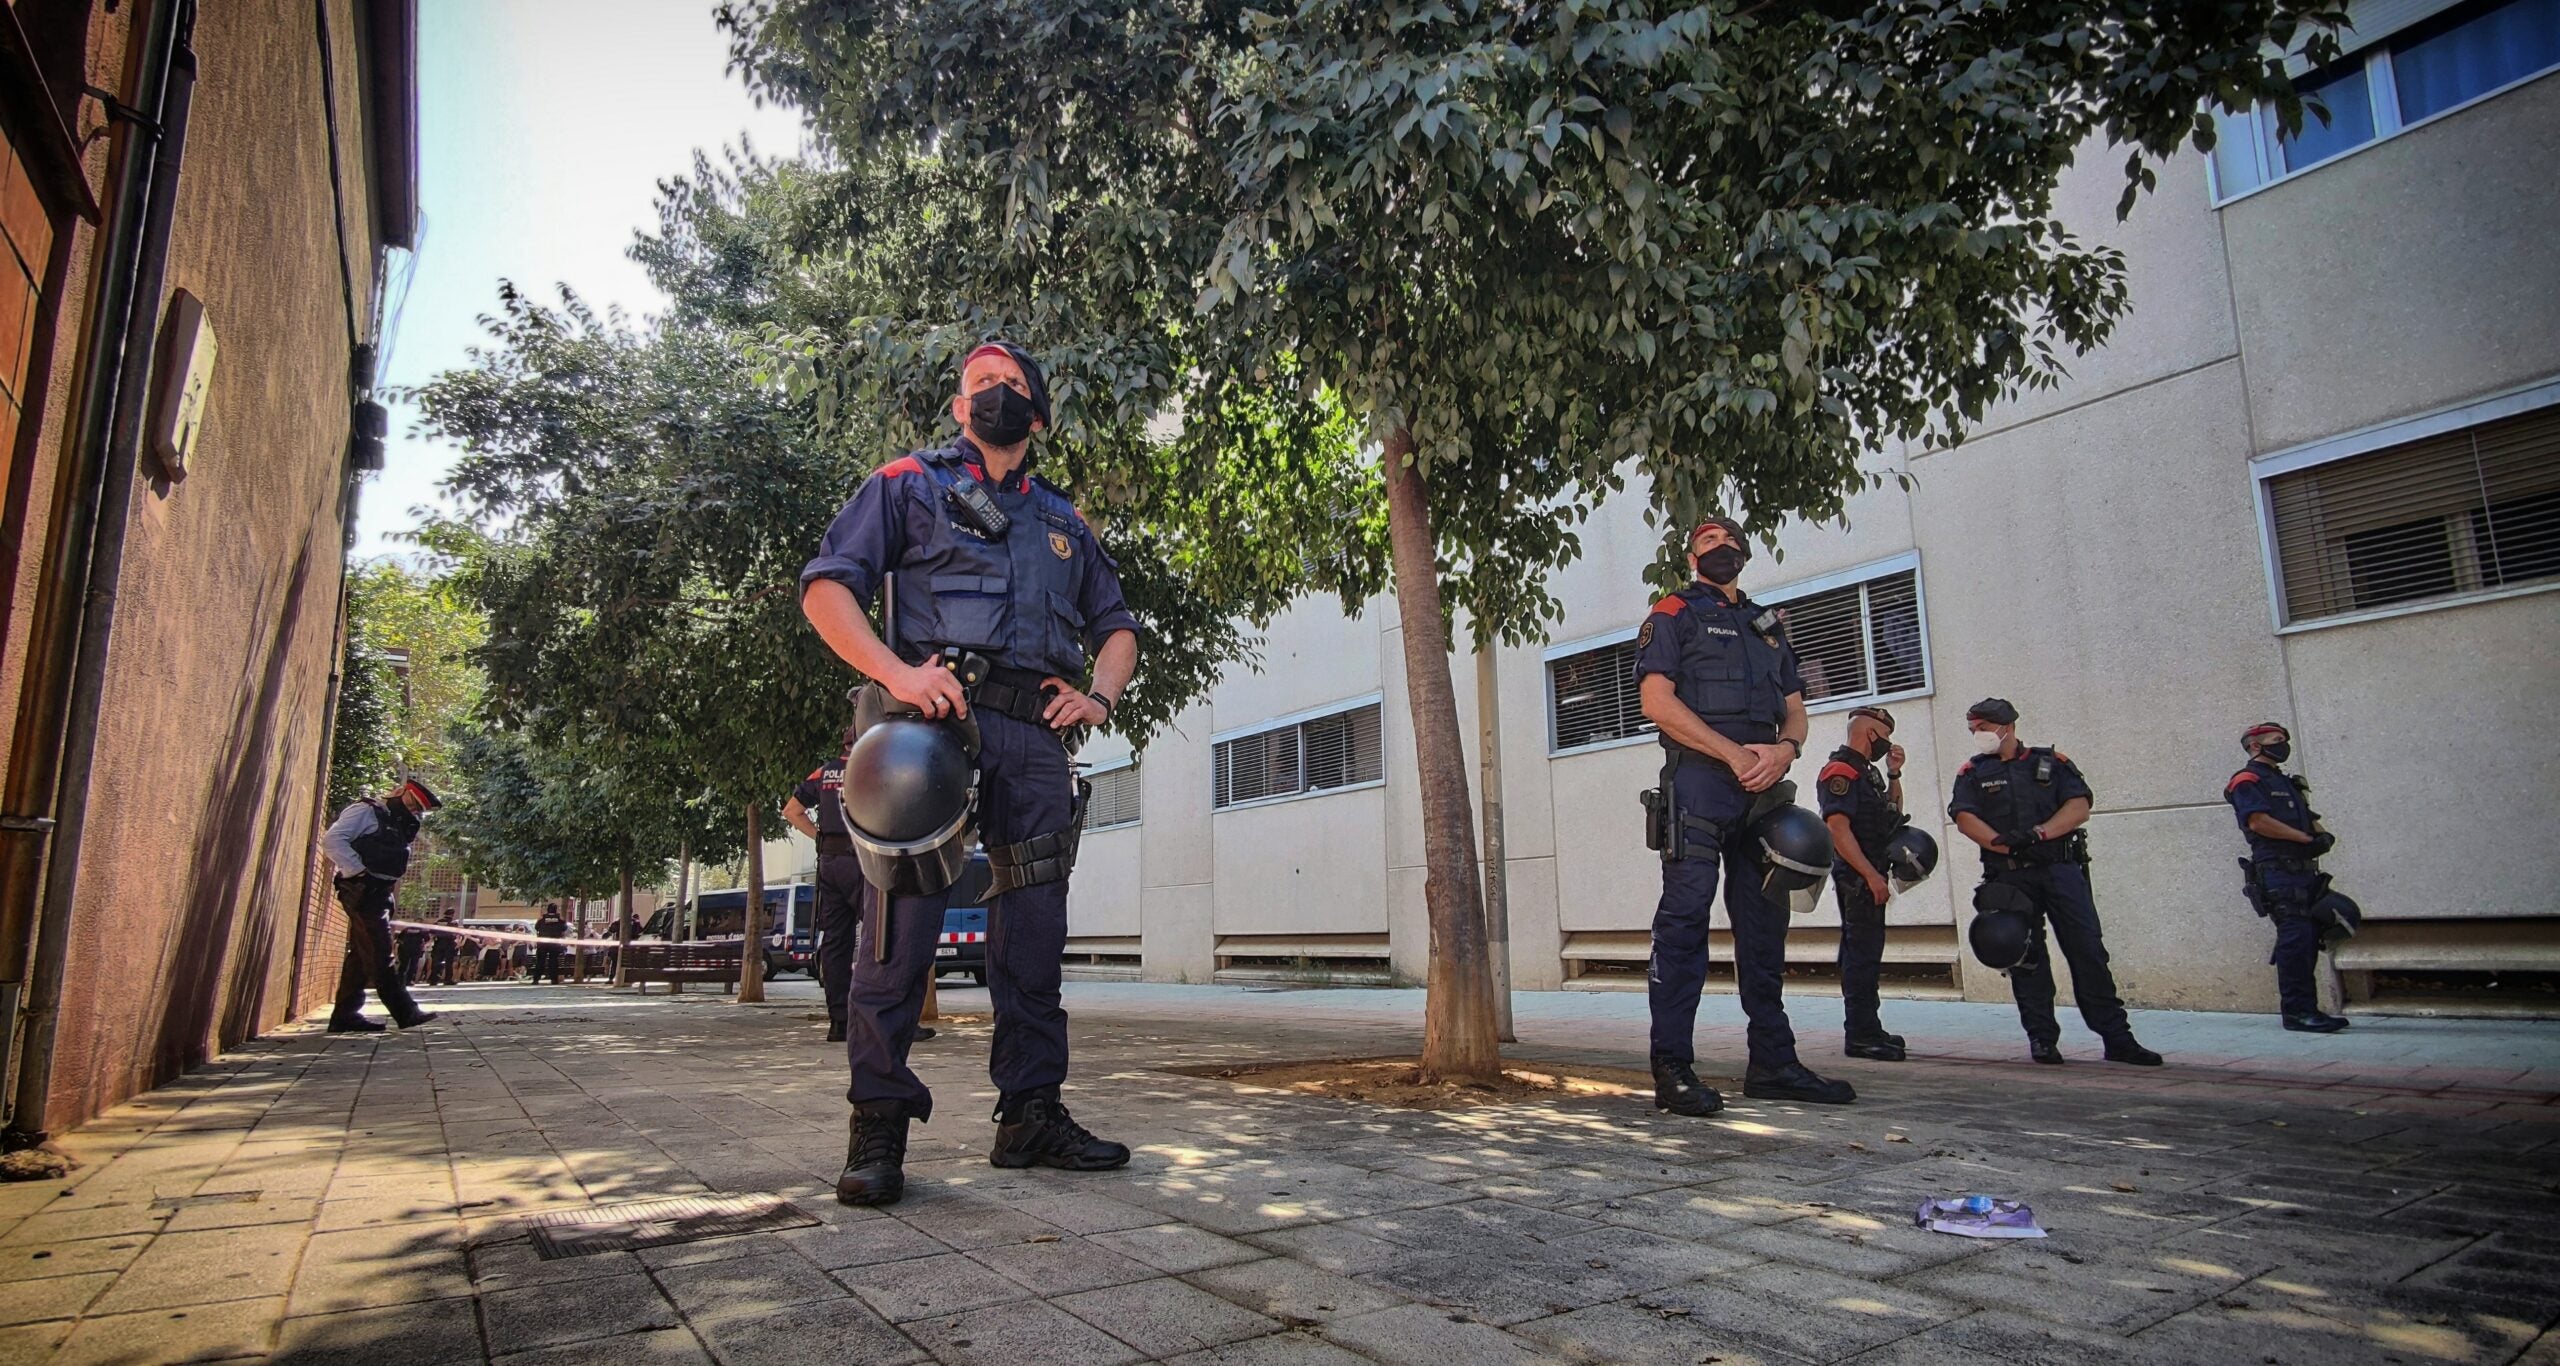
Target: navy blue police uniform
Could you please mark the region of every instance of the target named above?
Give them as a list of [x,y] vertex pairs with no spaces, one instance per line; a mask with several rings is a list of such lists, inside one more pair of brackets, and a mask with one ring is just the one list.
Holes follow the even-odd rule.
[[815,955],[830,1024],[830,1036],[842,1037],[848,1032],[847,1002],[858,931],[867,888],[839,800],[846,760],[840,752],[824,761],[794,788],[793,796],[817,827],[816,933]]
[[2321,945],[2321,926],[2310,906],[2319,893],[2320,869],[2309,845],[2269,839],[2248,829],[2251,815],[2264,814],[2292,828],[2311,834],[2317,815],[2307,803],[2308,784],[2261,759],[2253,759],[2227,783],[2225,795],[2247,840],[2261,913],[2275,921],[2276,939],[2269,963],[2276,969],[2281,1011],[2290,1018],[2320,1014],[2314,968]]
[[[2111,971],[2088,875],[2085,836],[2077,831],[2058,839],[2038,841],[2007,855],[1983,851],[1985,879],[2018,887],[2034,903],[2036,922],[2026,956],[2009,974],[2024,1029],[2032,1043],[2047,1047],[2058,1045],[2060,1028],[2055,1013],[2056,988],[2047,941],[2048,926],[2066,959],[2079,1011],[2088,1028],[2113,1045],[2131,1043],[2130,1025]],[[2073,800],[2094,800],[2084,777],[2067,756],[2052,748],[2021,746],[2015,758],[2003,759],[1996,753],[1971,757],[1958,772],[1947,814],[1972,814],[2000,833],[2042,825]]]
[[[1695,1020],[1709,967],[1709,921],[1721,875],[1734,943],[1738,989],[1746,1015],[1749,1059],[1753,1069],[1773,1069],[1797,1062],[1794,1038],[1781,998],[1789,911],[1762,890],[1762,870],[1744,820],[1753,800],[1729,766],[1664,737],[1666,770],[1681,819],[1690,822],[1681,856],[1663,862],[1663,888],[1652,925],[1649,994],[1653,1056],[1693,1064]],[[1773,623],[1767,635],[1753,626],[1766,611],[1739,592],[1731,601],[1702,579],[1655,603],[1638,635],[1637,674],[1670,676],[1678,699],[1712,730],[1738,744],[1776,744],[1788,697],[1803,692],[1795,654]]]
[[[1846,1039],[1852,1046],[1888,1038],[1880,1019],[1879,988],[1885,932],[1885,906],[1870,895],[1864,878],[1843,859],[1835,859],[1832,874],[1841,918],[1839,963]],[[1885,846],[1906,822],[1894,800],[1887,775],[1867,756],[1845,745],[1832,753],[1817,778],[1820,814],[1845,818],[1868,864],[1881,872],[1886,866]]]
[[[995,686],[1027,702],[1010,710],[989,704],[984,690],[970,708],[982,734],[978,765],[980,831],[988,849],[1069,830],[1076,816],[1074,776],[1063,739],[1037,716],[1040,678],[1083,679],[1089,654],[1116,632],[1140,630],[1100,542],[1062,492],[1018,468],[1000,485],[987,481],[979,448],[965,436],[952,445],[892,460],[868,478],[834,520],[801,579],[841,582],[867,610],[887,573],[897,573],[894,643],[911,665],[953,646],[991,661]],[[995,1019],[989,1073],[1005,1099],[1060,1085],[1068,1069],[1067,1017],[1060,1000],[1068,882],[1060,879],[1008,890],[991,903],[986,977]],[[930,1119],[931,1092],[906,1063],[949,898],[949,891],[879,898],[887,951],[857,954],[848,991],[849,1098],[858,1106],[898,1101],[913,1120]],[[978,481],[1009,520],[1001,538],[959,525],[945,495],[965,477]]]

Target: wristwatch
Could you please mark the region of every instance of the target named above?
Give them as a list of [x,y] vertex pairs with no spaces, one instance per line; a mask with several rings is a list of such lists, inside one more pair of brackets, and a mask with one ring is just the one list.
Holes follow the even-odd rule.
[[1777,743],[1788,744],[1794,749],[1796,756],[1800,758],[1804,752],[1802,742],[1791,737],[1781,737]]

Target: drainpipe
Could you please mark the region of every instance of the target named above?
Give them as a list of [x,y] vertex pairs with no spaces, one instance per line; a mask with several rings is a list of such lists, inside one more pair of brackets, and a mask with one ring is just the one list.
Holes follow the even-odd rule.
[[[138,221],[138,240],[112,242],[105,263],[88,392],[84,394],[80,449],[97,451],[95,522],[78,580],[86,589],[79,603],[53,801],[54,825],[43,863],[43,888],[21,1015],[25,1027],[16,1049],[10,1126],[26,1136],[42,1132],[82,839],[138,451],[195,73],[192,0],[173,0],[152,12],[139,87],[151,101],[128,126],[123,183],[117,187],[117,226]],[[25,884],[14,877],[1,891],[15,905]]]

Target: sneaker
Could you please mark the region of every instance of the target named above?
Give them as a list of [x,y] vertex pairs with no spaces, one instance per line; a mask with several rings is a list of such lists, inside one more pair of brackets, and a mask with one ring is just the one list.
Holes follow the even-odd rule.
[[2061,1065],[2066,1063],[2067,1059],[2060,1049],[2057,1042],[2031,1040],[2030,1054],[2035,1063],[2050,1065]]
[[1054,1088],[1044,1088],[1022,1095],[1008,1109],[998,1110],[999,1128],[989,1161],[998,1168],[1020,1168],[1039,1165],[1068,1170],[1089,1171],[1122,1168],[1130,1159],[1130,1150],[1124,1145],[1099,1139],[1074,1120]]
[[2287,1031],[2325,1034],[2336,1033],[2349,1027],[2350,1022],[2346,1017],[2331,1015],[2316,1010],[2305,1014],[2287,1015],[2283,1017],[2283,1026]]
[[903,1160],[906,1153],[910,1120],[902,1105],[896,1102],[875,1102],[856,1106],[850,1121],[850,1135],[846,1164],[836,1183],[836,1199],[847,1206],[883,1205],[897,1202],[903,1194]]
[[331,1034],[384,1032],[386,1025],[359,1016],[347,1017],[332,1016],[325,1031]]
[[2143,1047],[2130,1034],[2106,1041],[2104,1056],[2108,1061],[2140,1066],[2163,1066],[2162,1055]]
[[1849,1104],[1855,1101],[1855,1090],[1849,1083],[1822,1078],[1797,1061],[1766,1068],[1755,1066],[1746,1071],[1743,1090],[1746,1097],[1767,1100],[1781,1100],[1817,1104]]
[[1697,1117],[1713,1114],[1723,1108],[1720,1092],[1699,1082],[1689,1061],[1657,1056],[1652,1059],[1651,1068],[1655,1086],[1656,1109],[1684,1116]]
[[1906,1060],[1907,1055],[1904,1040],[1898,1036],[1883,1035],[1874,1037],[1849,1039],[1844,1046],[1844,1056],[1875,1061],[1897,1062]]

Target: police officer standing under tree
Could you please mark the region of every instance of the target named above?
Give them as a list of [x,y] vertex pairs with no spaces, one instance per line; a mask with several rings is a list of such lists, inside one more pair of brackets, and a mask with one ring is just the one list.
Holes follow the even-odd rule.
[[2023,746],[2016,738],[2017,709],[2005,699],[1985,698],[1966,712],[1977,753],[1959,769],[1948,811],[1961,832],[1983,848],[1985,879],[2017,889],[2032,903],[2035,922],[2024,959],[2009,972],[2018,1008],[2036,1063],[2061,1064],[2054,981],[2047,944],[2047,925],[2067,961],[2081,1018],[2103,1041],[2106,1060],[2157,1067],[2163,1059],[2134,1039],[2111,972],[2087,872],[2086,836],[2081,829],[2092,809],[2092,793],[2076,766],[2055,748]]
[[1766,893],[1752,819],[1801,753],[1807,724],[1796,660],[1775,615],[1741,594],[1735,583],[1750,554],[1739,522],[1715,516],[1692,530],[1687,557],[1697,578],[1687,587],[1655,603],[1639,631],[1636,666],[1643,714],[1658,728],[1666,754],[1664,779],[1670,802],[1653,808],[1662,839],[1663,888],[1653,923],[1649,990],[1652,1071],[1658,1108],[1682,1115],[1707,1115],[1721,1109],[1722,1096],[1698,1081],[1694,1069],[1694,1021],[1708,971],[1710,914],[1721,871],[1735,951],[1738,990],[1749,1022],[1745,1096],[1844,1105],[1856,1097],[1850,1084],[1821,1078],[1798,1061],[1782,998],[1789,910]]
[[2279,723],[2265,722],[2246,730],[2241,740],[2249,763],[2227,783],[2225,794],[2246,837],[2250,855],[2243,863],[2247,891],[2259,914],[2275,921],[2276,939],[2270,962],[2276,971],[2283,1028],[2297,1032],[2334,1033],[2349,1027],[2348,1019],[2320,1011],[2315,971],[2326,922],[2316,909],[2327,892],[2317,861],[2336,843],[2307,804],[2308,783],[2280,769],[2291,756],[2289,733]]
[[[1067,882],[1081,811],[1064,732],[1105,723],[1136,669],[1138,626],[1098,540],[1061,491],[1029,474],[1030,439],[1052,420],[1045,378],[1028,351],[994,342],[967,354],[950,412],[964,432],[952,445],[896,459],[869,476],[833,522],[802,576],[804,613],[832,650],[886,693],[929,718],[974,718],[978,821],[1002,893],[991,898],[987,980],[995,1022],[989,1069],[1000,1093],[992,1164],[1096,1170],[1126,1165],[1128,1148],[1096,1138],[1071,1117],[1059,1094],[1069,1061],[1061,988]],[[852,1135],[836,1195],[845,1204],[886,1204],[900,1197],[909,1122],[930,1119],[933,1097],[907,1063],[949,897],[948,887],[925,895],[875,895],[874,941],[857,955],[847,999]],[[864,613],[894,571],[893,650]],[[994,668],[970,690],[937,655],[946,650],[980,656]],[[1091,651],[1091,683],[1077,687]],[[862,813],[846,812],[858,834]]]
[[1891,740],[1895,719],[1881,707],[1863,706],[1851,711],[1846,745],[1834,751],[1817,778],[1820,809],[1832,834],[1835,857],[1833,877],[1841,921],[1839,968],[1843,1001],[1846,1057],[1898,1062],[1906,1058],[1905,1040],[1884,1030],[1879,1015],[1879,986],[1886,933],[1884,908],[1892,893],[1886,874],[1886,846],[1904,824],[1901,781],[1903,750]]
[[379,1032],[384,1026],[361,1015],[365,991],[372,988],[401,1029],[413,1028],[436,1017],[415,1004],[395,962],[389,914],[397,881],[405,873],[423,814],[441,804],[422,783],[409,778],[387,797],[358,799],[343,810],[324,835],[321,849],[337,870],[333,885],[348,922],[347,946],[328,1033]]

